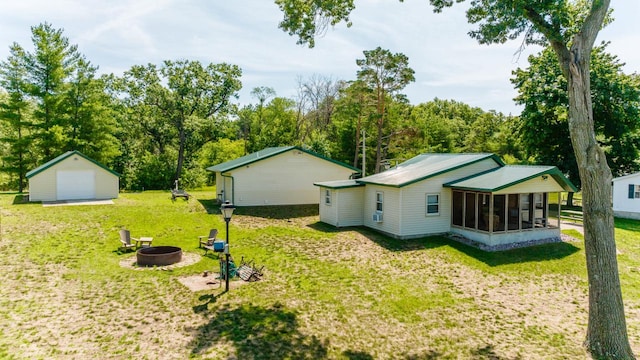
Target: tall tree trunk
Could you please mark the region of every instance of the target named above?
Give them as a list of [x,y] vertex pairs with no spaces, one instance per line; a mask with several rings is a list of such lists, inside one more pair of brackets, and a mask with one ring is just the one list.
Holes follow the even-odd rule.
[[573,202],[574,194],[573,192],[569,192],[567,196],[567,200],[566,205],[569,206],[573,206]]
[[603,150],[598,145],[595,136],[590,88],[590,76],[589,67],[591,47],[583,45],[580,37],[576,36],[572,45],[568,69],[569,115],[569,127],[582,185],[586,259],[589,284],[589,317],[585,345],[595,358],[620,359],[631,359],[635,358],[629,345],[617,261],[612,204],[612,175]]
[[385,109],[385,94],[384,90],[379,87],[377,91],[377,103],[378,101],[377,109],[378,113],[377,126],[376,156],[375,171],[376,174],[381,172],[382,150],[383,133]]
[[186,136],[184,128],[181,128],[179,132],[179,144],[178,155],[176,171],[175,175],[174,182],[180,179],[182,169],[184,160],[185,145],[186,141]]
[[354,154],[353,167],[358,168],[359,161],[359,154],[360,144],[362,140],[360,136],[361,132],[361,126],[360,115],[359,113],[356,125],[355,144],[355,150]]
[[[376,153],[376,157],[375,172],[376,174],[381,172],[382,150],[383,127],[383,121],[381,118],[377,123],[377,132]],[[384,115],[380,115],[381,117]]]

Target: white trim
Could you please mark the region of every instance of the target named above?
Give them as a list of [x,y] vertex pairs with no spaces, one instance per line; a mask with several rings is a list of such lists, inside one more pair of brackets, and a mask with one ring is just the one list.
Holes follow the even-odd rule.
[[376,191],[375,196],[375,205],[374,209],[376,213],[381,214],[384,212],[384,193],[380,191]]
[[332,204],[332,191],[329,189],[325,189],[324,198],[324,205],[329,206],[333,205]]
[[[440,193],[428,193],[426,194],[425,195],[425,216],[439,216],[440,214],[441,200],[440,202],[441,197]],[[429,205],[430,207],[429,198],[433,196],[437,196],[437,201],[435,204],[431,204],[432,206],[435,205],[437,208],[437,212],[431,213],[429,211]]]

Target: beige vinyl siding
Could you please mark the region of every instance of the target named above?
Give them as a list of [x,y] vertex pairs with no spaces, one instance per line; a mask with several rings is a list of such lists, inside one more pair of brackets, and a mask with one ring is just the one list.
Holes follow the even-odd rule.
[[365,187],[356,187],[354,188],[350,188],[340,189],[334,192],[336,195],[334,199],[334,207],[338,207],[338,216],[336,224],[337,227],[358,226],[363,225],[364,195]]
[[280,205],[305,204],[319,204],[318,188],[312,184],[317,182],[348,179],[353,170],[295,149],[255,162],[240,168],[235,169],[230,173],[233,177],[234,203],[239,206]]
[[119,193],[119,178],[115,175],[97,166],[95,175],[96,183],[95,193],[96,199],[108,199],[117,198]]
[[[492,169],[499,166],[493,159],[486,159],[485,160],[412,184],[402,188],[402,200],[403,204],[402,221],[399,234],[398,232],[399,237],[404,238],[417,237],[432,234],[440,234],[450,231],[451,219],[451,189],[442,187],[443,184],[460,179]],[[426,215],[426,194],[440,194],[440,208],[439,215]]]
[[55,201],[57,188],[56,174],[55,170],[48,169],[35,175],[29,179],[29,201]]
[[[399,188],[367,184],[365,188],[364,205],[364,225],[373,229],[393,235],[399,235],[400,223],[400,209],[402,208],[401,195],[401,189]],[[378,223],[373,221],[373,214],[376,213],[376,192],[382,192],[384,197],[383,202],[383,221]]]
[[233,179],[228,176],[222,176],[220,172],[216,172],[216,199],[218,199],[218,194],[222,194],[222,201],[229,201],[233,203],[235,201],[232,198]]
[[640,199],[636,198],[629,198],[629,185],[640,185],[640,174],[633,174],[618,178],[613,180],[613,206],[614,216],[619,217],[633,219],[640,219]]
[[70,171],[91,170],[95,172],[95,199],[108,199],[117,198],[119,193],[119,178],[115,175],[109,172],[92,162],[87,160],[80,156],[75,155],[65,159],[35,175],[29,179],[29,193],[30,201],[53,201],[57,200],[57,171]]
[[[337,195],[340,190],[337,190],[320,187],[319,196],[319,211],[320,221],[334,226],[338,226],[338,202]],[[328,189],[331,193],[331,199],[332,201],[330,205],[325,204],[325,193]]]
[[494,192],[494,194],[505,194],[528,193],[538,193],[547,192],[551,193],[556,192],[561,192],[565,191],[553,178],[552,176],[548,176],[545,180],[542,175],[540,176],[504,189]]

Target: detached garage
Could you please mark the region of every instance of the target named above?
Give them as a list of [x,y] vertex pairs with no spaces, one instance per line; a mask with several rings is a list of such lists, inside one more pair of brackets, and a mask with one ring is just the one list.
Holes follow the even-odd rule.
[[108,199],[117,198],[119,191],[119,174],[111,170],[94,160],[77,151],[69,151],[27,173],[26,176],[29,181],[29,201],[52,201],[67,200]]
[[315,204],[319,202],[318,191],[313,183],[317,182],[348,179],[355,173],[359,173],[359,170],[343,163],[329,159],[317,153],[295,146],[265,148],[257,152],[223,163],[207,168],[207,170],[215,173],[218,194],[217,198],[222,202],[228,200],[238,206],[294,205]]

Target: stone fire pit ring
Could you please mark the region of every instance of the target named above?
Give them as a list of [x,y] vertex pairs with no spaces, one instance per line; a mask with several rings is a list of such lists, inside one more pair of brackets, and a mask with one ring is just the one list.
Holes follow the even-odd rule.
[[174,246],[153,246],[142,248],[136,252],[137,266],[162,266],[171,265],[180,262],[182,259],[182,249]]

